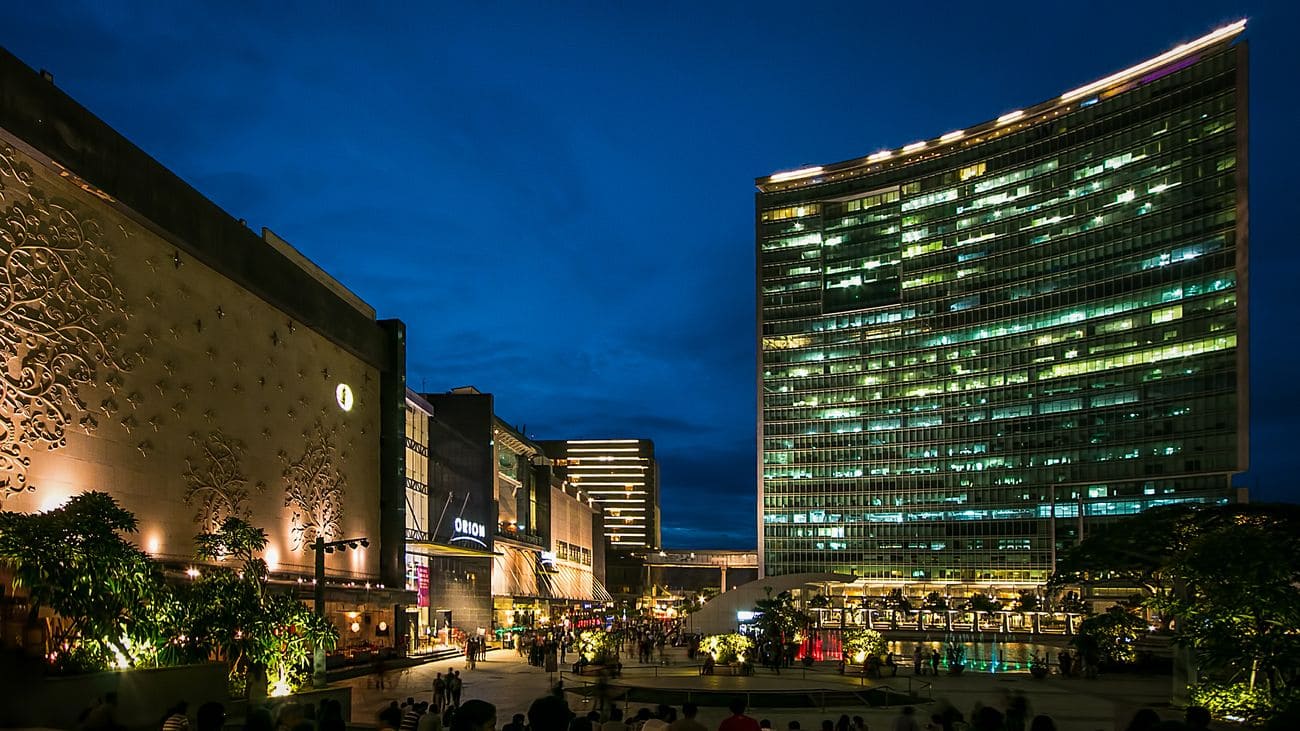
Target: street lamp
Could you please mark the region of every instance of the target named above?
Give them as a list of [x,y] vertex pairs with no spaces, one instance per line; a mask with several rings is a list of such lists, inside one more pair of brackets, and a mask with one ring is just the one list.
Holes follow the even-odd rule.
[[[325,554],[333,554],[336,550],[343,552],[348,550],[369,547],[368,538],[353,538],[326,542],[323,537],[318,536],[310,547],[315,553],[314,610],[318,617],[325,619]],[[324,648],[317,642],[313,648],[313,677],[312,684],[314,688],[322,688],[326,686],[326,657]]]

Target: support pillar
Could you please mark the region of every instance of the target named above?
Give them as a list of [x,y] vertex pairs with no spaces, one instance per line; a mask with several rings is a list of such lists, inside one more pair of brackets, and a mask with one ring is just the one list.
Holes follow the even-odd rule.
[[[315,562],[314,581],[314,610],[317,616],[323,619],[326,617],[325,604],[325,547],[323,537],[318,536],[313,545]],[[313,647],[313,670],[312,687],[317,688],[323,688],[327,686],[326,671],[326,657],[325,648],[316,643]]]

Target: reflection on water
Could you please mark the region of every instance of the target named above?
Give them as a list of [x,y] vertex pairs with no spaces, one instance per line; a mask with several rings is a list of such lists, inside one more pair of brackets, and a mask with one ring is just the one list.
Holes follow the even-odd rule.
[[944,640],[907,641],[888,641],[888,650],[894,653],[896,661],[904,672],[911,671],[916,646],[920,645],[927,658],[934,650],[939,652],[941,669],[947,669],[946,649],[949,644],[961,643],[966,649],[965,664],[967,669],[980,672],[1028,672],[1031,656],[1036,653],[1054,667],[1059,652],[1068,647],[1067,638],[1063,638],[1058,642],[1041,642],[1035,643],[986,641],[967,634],[957,633]]

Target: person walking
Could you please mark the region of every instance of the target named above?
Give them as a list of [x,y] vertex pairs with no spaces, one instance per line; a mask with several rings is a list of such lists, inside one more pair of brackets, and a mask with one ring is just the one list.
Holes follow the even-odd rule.
[[931,670],[933,676],[937,677],[940,661],[940,654],[937,649],[932,652],[930,659]]
[[925,670],[923,656],[922,647],[919,643],[915,648],[914,653],[914,675],[922,676],[925,674]]
[[463,682],[458,671],[452,671],[451,698],[451,704],[459,709],[463,686]]
[[446,682],[442,673],[438,672],[433,683],[433,701],[435,710],[440,713],[445,709]]

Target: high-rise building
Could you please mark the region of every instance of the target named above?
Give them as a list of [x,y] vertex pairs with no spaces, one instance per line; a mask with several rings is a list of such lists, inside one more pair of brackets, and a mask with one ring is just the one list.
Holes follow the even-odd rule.
[[1046,580],[1058,552],[1096,523],[1168,503],[1232,501],[1231,479],[1247,462],[1247,60],[1242,21],[1056,98],[974,126],[845,162],[778,173],[757,180],[756,214],[759,305],[760,552],[765,575],[834,570],[879,583],[1032,584]]
[[604,511],[605,537],[610,549],[655,550],[661,546],[658,464],[655,458],[653,441],[646,439],[585,439],[581,440],[554,440],[537,442],[555,463],[557,474],[592,496]]

